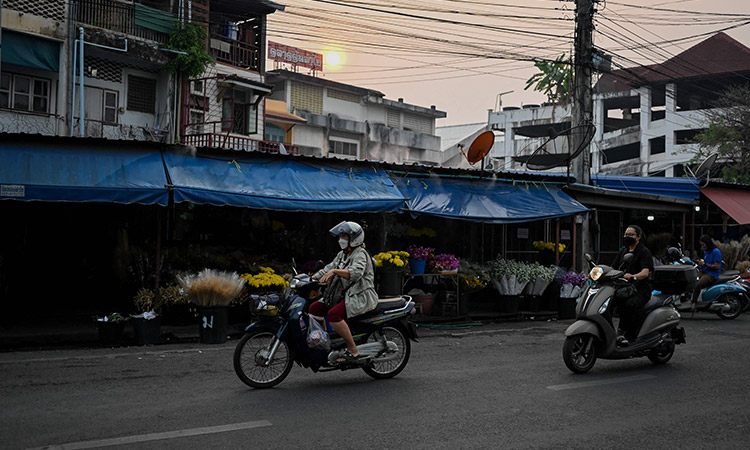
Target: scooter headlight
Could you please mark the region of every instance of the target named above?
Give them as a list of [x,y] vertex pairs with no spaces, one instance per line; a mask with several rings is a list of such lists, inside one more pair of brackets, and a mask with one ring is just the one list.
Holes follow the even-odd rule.
[[589,275],[592,280],[596,281],[603,275],[603,271],[602,268],[597,266],[598,267],[594,267],[590,272]]

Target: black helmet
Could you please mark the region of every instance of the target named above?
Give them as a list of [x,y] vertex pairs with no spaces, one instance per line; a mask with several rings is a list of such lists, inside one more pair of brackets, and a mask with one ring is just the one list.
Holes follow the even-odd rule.
[[668,256],[671,260],[676,261],[680,259],[682,255],[680,251],[680,250],[675,247],[672,247],[668,248],[667,253]]

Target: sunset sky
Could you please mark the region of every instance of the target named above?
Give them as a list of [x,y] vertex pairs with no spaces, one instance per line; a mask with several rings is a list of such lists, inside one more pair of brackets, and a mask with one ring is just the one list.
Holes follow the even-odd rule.
[[[268,40],[324,54],[324,72],[318,75],[331,80],[380,91],[390,99],[404,98],[405,102],[427,107],[433,105],[447,113],[447,118],[438,120],[438,126],[487,121],[487,109],[494,109],[499,93],[515,91],[502,97],[503,106],[517,106],[545,101],[544,95],[523,88],[527,79],[536,72],[532,61],[536,59],[552,60],[563,53],[572,54],[575,3],[555,0],[279,0],[287,9],[269,16]],[[595,19],[594,45],[613,55],[614,68],[662,62],[721,30],[750,47],[750,7],[747,0],[623,0],[598,3]],[[341,61],[332,64],[337,55]],[[269,61],[269,70],[275,66]]]

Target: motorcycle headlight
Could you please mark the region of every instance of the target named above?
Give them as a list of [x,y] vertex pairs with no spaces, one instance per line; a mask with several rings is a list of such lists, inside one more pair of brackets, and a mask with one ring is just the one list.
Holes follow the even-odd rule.
[[589,275],[592,280],[596,281],[603,275],[603,271],[599,266],[595,267],[590,271]]

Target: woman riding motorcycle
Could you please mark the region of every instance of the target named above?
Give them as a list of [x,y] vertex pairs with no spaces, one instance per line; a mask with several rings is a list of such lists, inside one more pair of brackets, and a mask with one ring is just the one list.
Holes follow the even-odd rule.
[[631,225],[626,228],[623,240],[624,247],[620,251],[612,265],[613,268],[619,269],[625,253],[632,253],[633,257],[624,269],[625,273],[624,278],[628,280],[634,280],[636,284],[636,292],[634,296],[624,299],[617,299],[615,304],[620,318],[619,327],[624,335],[618,339],[618,345],[625,346],[629,344],[628,339],[635,339],[640,319],[639,310],[649,301],[651,294],[651,286],[649,280],[650,273],[654,270],[653,259],[651,253],[641,241],[643,233],[641,228],[636,225]]
[[[329,230],[332,235],[339,238],[340,251],[332,262],[313,275],[313,280],[317,279],[324,283],[329,283],[327,295],[333,294],[338,297],[326,302],[318,301],[311,304],[309,308],[309,313],[320,320],[327,315],[331,327],[344,339],[347,349],[342,355],[342,361],[353,362],[359,358],[359,352],[345,319],[363,314],[376,308],[378,303],[378,296],[374,287],[374,264],[369,254],[364,248],[364,231],[360,225],[355,222],[343,221]],[[333,286],[338,280],[341,284],[340,289]]]

